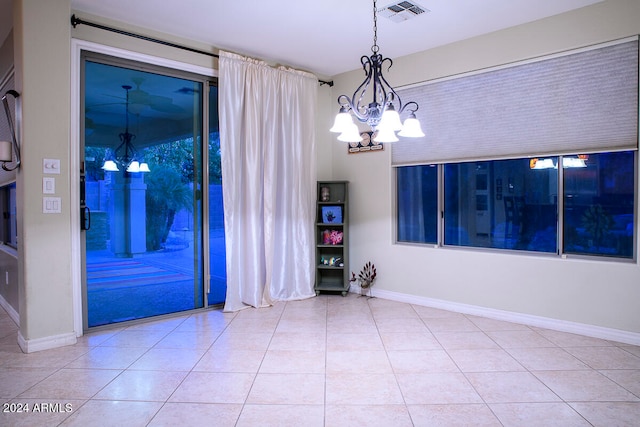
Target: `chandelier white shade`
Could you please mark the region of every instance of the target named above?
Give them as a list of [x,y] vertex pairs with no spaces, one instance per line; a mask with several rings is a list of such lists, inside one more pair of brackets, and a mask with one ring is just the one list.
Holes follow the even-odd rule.
[[350,125],[354,124],[351,115],[346,108],[342,107],[340,111],[336,116],[332,127],[329,132],[343,133],[348,129]]
[[[387,81],[382,72],[383,63],[388,62],[388,68],[392,67],[392,59],[381,56],[377,42],[377,1],[373,0],[374,37],[371,56],[361,56],[361,63],[366,77],[350,98],[346,95],[339,95],[338,100],[340,110],[330,131],[340,133],[338,140],[348,142],[361,142],[360,132],[354,132],[351,125],[355,125],[351,116],[356,116],[359,122],[367,123],[374,134],[373,139],[377,142],[392,142],[399,141],[394,133],[400,131],[399,135],[405,137],[421,137],[425,136],[415,114],[419,107],[417,103],[412,101],[404,104],[395,90]],[[409,117],[403,125],[399,115],[406,111],[410,113]],[[364,101],[366,96],[371,96],[371,102]]]
[[135,160],[133,160],[129,165],[126,170],[127,172],[132,173],[146,172],[150,172],[150,170],[147,163],[141,163]]
[[389,104],[387,108],[384,111],[378,128],[383,129],[390,129],[393,131],[399,131],[403,129],[399,114],[395,110],[393,104]]
[[399,140],[396,135],[392,128],[379,128],[374,134],[372,139],[376,142],[388,143],[395,142]]
[[405,121],[402,129],[398,134],[399,136],[408,137],[424,137],[425,135],[422,130],[419,120],[418,120],[413,112]]
[[358,127],[355,123],[351,122],[351,123],[345,125],[345,127],[340,131],[340,135],[338,136],[338,140],[344,142],[358,142],[362,140]]
[[115,161],[111,160],[106,160],[103,165],[102,168],[103,170],[111,172],[115,172],[119,171],[119,169]]

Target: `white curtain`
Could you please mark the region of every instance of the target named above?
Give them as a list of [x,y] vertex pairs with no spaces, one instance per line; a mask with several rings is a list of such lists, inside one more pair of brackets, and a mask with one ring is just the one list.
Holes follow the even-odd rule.
[[302,299],[314,296],[314,237],[313,233],[316,171],[315,162],[315,114],[318,82],[316,77],[311,74],[282,67],[274,68],[260,61],[221,51],[219,61],[219,108],[227,267],[227,290],[225,311],[235,311],[248,307],[262,307],[271,305],[273,301]]

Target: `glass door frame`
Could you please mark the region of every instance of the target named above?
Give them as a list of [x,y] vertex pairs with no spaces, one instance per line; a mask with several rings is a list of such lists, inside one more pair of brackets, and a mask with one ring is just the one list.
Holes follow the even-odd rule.
[[[72,251],[73,309],[74,329],[78,337],[87,331],[87,320],[83,300],[85,293],[83,277],[84,271],[84,249],[83,245],[84,237],[81,233],[80,196],[80,167],[84,154],[80,152],[84,133],[83,96],[83,84],[82,57],[84,52],[108,55],[122,62],[125,67],[134,62],[138,63],[145,71],[150,68],[161,70],[169,75],[176,73],[181,77],[185,77],[203,83],[203,92],[209,88],[209,82],[217,78],[217,70],[188,63],[181,62],[102,45],[87,41],[72,39],[71,48],[71,132],[70,163],[71,193],[70,197],[72,230]],[[202,243],[202,287],[204,308],[208,307],[207,295],[210,289],[209,279],[210,271],[208,244],[208,191],[201,191],[202,215],[201,235]],[[203,115],[202,128],[202,184],[204,189],[208,189],[208,151],[209,131],[207,118],[209,114],[208,97],[203,94],[201,107]]]

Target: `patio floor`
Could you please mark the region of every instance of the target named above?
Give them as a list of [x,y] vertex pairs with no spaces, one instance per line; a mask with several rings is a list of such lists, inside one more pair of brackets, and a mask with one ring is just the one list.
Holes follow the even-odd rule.
[[[194,255],[192,245],[168,245],[165,250],[134,255],[130,258],[115,257],[109,250],[87,251],[87,283],[88,323],[90,327],[194,309],[202,306],[202,292],[194,279]],[[216,304],[224,301],[226,286],[224,267],[224,237],[211,235],[210,239],[211,253],[211,291],[208,295],[209,304]]]

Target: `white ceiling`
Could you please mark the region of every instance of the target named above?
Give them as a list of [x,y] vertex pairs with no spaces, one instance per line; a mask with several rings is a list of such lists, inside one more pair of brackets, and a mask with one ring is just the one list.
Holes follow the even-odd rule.
[[[138,0],[71,0],[72,8],[80,19],[86,13],[100,16],[196,41],[219,48],[310,71],[322,77],[328,77],[359,68],[361,55],[370,55],[373,38],[373,2],[369,0],[321,0],[312,2],[307,0],[223,0],[182,0],[178,1]],[[395,23],[383,17],[378,18],[378,45],[383,56],[394,58],[565,12],[602,1],[598,0],[417,0],[413,2],[431,11],[409,21]],[[391,4],[393,0],[379,0],[378,9]],[[1,7],[12,0],[0,0]]]

